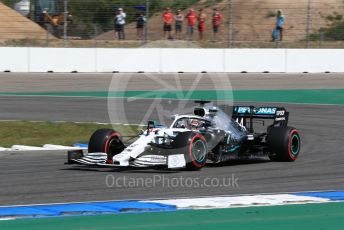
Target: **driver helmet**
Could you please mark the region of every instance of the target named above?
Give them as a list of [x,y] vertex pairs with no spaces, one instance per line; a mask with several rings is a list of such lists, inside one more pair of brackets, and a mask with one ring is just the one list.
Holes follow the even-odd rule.
[[191,128],[195,129],[200,127],[200,121],[196,119],[192,119],[191,118],[190,123]]

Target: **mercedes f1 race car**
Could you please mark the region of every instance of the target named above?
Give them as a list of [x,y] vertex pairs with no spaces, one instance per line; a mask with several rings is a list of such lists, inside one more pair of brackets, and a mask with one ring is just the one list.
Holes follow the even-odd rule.
[[[301,140],[298,130],[288,126],[289,111],[282,107],[264,107],[256,108],[252,106],[233,106],[233,113],[231,117],[218,107],[213,105],[208,101],[196,101],[199,106],[194,107],[194,113],[187,115],[175,115],[170,128],[159,125],[154,121],[148,121],[147,129],[140,131],[135,142],[127,143],[119,133],[111,129],[98,129],[90,138],[87,155],[80,151],[68,151],[68,164],[78,164],[90,166],[111,167],[163,167],[171,169],[185,168],[192,170],[199,170],[208,163],[218,163],[238,159],[249,159],[253,157],[267,156],[273,161],[294,161],[299,157]],[[263,132],[256,132],[254,127],[255,123],[261,123],[264,128]],[[273,121],[265,125],[266,120]]]

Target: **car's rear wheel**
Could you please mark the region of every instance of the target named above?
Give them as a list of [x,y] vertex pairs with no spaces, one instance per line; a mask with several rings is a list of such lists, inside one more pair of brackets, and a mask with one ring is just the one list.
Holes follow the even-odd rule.
[[114,130],[110,129],[100,129],[96,131],[95,131],[91,137],[89,142],[88,151],[90,153],[95,153],[99,152],[102,153],[106,153],[108,157],[107,163],[112,163],[112,159],[114,155],[118,154],[124,150],[126,146],[122,143],[120,134]]
[[273,127],[269,132],[267,137],[267,141],[269,154],[269,158],[273,161],[295,161],[298,157],[300,152],[301,146],[301,141],[300,136],[298,130],[292,127]]

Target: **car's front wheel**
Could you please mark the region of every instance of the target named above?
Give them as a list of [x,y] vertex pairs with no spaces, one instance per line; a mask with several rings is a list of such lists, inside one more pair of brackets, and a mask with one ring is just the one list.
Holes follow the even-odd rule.
[[110,129],[100,129],[96,131],[95,131],[91,137],[89,142],[88,151],[90,153],[106,153],[108,157],[107,163],[112,163],[112,159],[114,155],[118,154],[124,150],[126,146],[122,143],[120,134],[114,130]]
[[204,167],[205,166],[208,155],[208,150],[207,143],[203,135],[199,134],[200,133],[188,132],[183,132],[178,135],[174,143],[174,148],[176,152],[182,152],[184,155],[186,162],[186,168],[189,170],[198,170]]

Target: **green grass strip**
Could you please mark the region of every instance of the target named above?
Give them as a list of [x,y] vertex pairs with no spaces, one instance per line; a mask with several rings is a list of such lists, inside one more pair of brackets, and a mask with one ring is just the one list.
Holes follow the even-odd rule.
[[9,229],[14,230],[30,229],[43,230],[58,230],[62,229],[67,230],[72,229],[95,230],[120,229],[126,229],[130,230],[137,229],[148,229],[181,230],[190,229],[204,230],[208,229],[217,230],[221,229],[250,230],[288,230],[292,229],[313,230],[319,229],[323,230],[332,229],[341,229],[344,223],[344,203],[325,203],[323,204],[289,205],[285,206],[254,207],[248,208],[215,209],[211,210],[180,211],[156,213],[126,214],[89,216],[77,217],[43,218],[39,219],[26,219],[10,221],[0,221],[0,229],[5,230]]
[[344,105],[344,89],[291,89],[289,90],[241,90],[227,91],[221,90],[217,91],[213,90],[197,90],[192,92],[184,91],[138,91],[108,92],[104,91],[92,92],[33,92],[11,93],[0,93],[0,96],[41,96],[64,97],[97,97],[104,98],[108,97],[117,98],[132,98],[153,99],[158,98],[165,99],[194,100],[198,99],[211,100],[233,100],[238,102],[242,101],[253,102],[265,102],[311,104],[325,104]]
[[137,126],[107,125],[100,124],[82,123],[58,122],[38,122],[16,121],[0,121],[0,146],[8,148],[15,144],[19,145],[42,146],[45,144],[53,144],[70,146],[76,143],[88,143],[89,139],[94,131],[101,128],[112,128],[124,135],[135,135],[138,128]]

